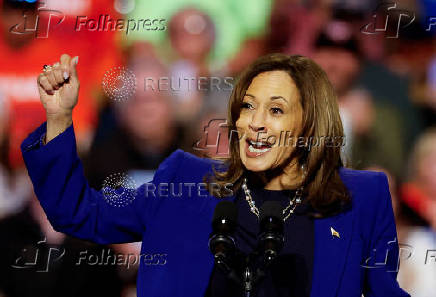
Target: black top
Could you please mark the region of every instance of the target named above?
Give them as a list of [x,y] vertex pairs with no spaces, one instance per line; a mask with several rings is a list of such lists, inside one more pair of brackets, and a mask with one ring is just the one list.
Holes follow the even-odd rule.
[[[255,287],[250,296],[265,297],[285,296],[300,297],[310,297],[314,249],[314,221],[306,214],[312,209],[302,196],[302,203],[296,207],[294,213],[286,220],[284,225],[285,241],[283,249],[270,268],[266,270],[266,275]],[[256,249],[259,224],[257,216],[250,211],[244,192],[241,190],[237,192],[235,202],[238,208],[238,226],[235,235],[237,248],[245,255],[238,256],[240,260]],[[219,267],[215,266],[211,275],[210,282],[205,296],[217,297],[244,296],[243,287],[228,279]],[[284,209],[295,194],[295,190],[268,190],[248,185],[252,197],[259,210],[265,200],[270,200],[280,201]],[[254,262],[260,264],[260,256]]]

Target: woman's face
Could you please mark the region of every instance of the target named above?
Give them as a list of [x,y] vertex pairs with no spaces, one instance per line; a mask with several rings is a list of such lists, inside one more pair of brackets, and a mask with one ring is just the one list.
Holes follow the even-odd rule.
[[[259,74],[253,79],[244,96],[239,118],[236,122],[239,137],[240,155],[242,162],[247,169],[255,172],[264,171],[276,167],[289,157],[295,146],[295,140],[301,131],[303,111],[300,101],[299,91],[289,74],[283,71],[267,71]],[[257,145],[252,142],[258,142]]]

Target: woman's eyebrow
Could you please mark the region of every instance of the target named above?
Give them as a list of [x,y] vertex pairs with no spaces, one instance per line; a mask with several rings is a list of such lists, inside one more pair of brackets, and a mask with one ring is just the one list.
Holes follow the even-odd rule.
[[[271,101],[281,99],[285,101],[287,104],[288,102],[289,101],[285,98],[281,96],[272,96],[270,97]],[[246,93],[244,97],[250,97],[254,99],[255,99],[257,98],[253,95],[248,93]]]
[[269,98],[272,100],[274,100],[281,99],[288,103],[288,100],[281,96],[273,96]]

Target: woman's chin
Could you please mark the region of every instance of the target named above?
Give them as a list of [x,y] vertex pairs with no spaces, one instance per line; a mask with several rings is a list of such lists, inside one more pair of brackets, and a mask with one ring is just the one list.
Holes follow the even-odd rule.
[[269,169],[269,166],[263,162],[258,162],[250,160],[251,161],[243,161],[243,163],[246,169],[253,172],[260,172],[265,171]]

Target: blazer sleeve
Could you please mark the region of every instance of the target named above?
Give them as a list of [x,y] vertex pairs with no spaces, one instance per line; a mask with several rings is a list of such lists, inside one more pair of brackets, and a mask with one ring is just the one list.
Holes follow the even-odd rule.
[[115,192],[132,195],[128,202],[121,205],[114,203],[109,203],[105,196],[105,187],[98,191],[90,187],[84,175],[83,167],[76,150],[76,142],[73,125],[45,145],[42,145],[41,140],[46,132],[46,121],[27,137],[21,144],[22,155],[34,188],[35,193],[50,222],[55,230],[82,239],[101,244],[121,243],[141,241],[148,221],[152,216],[153,203],[158,203],[158,199],[151,199],[148,194],[150,183],[157,184],[164,181],[171,182],[174,177],[184,155],[182,150],[177,150],[161,163],[155,174],[152,182],[146,183],[135,189],[120,187]]
[[370,247],[371,255],[365,261],[365,282],[363,288],[363,292],[364,296],[373,297],[409,297],[411,296],[400,287],[397,280],[397,276],[399,268],[399,246],[390,192],[387,178],[384,173],[380,173],[377,179],[378,183],[378,198],[373,206],[376,213],[374,217],[375,221],[375,227],[370,242]]

